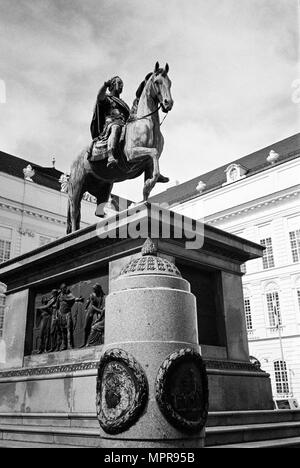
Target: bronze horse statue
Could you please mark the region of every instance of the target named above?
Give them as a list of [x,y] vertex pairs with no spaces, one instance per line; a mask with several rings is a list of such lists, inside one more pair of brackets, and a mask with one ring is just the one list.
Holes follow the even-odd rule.
[[169,67],[167,63],[165,68],[160,68],[157,62],[154,71],[148,75],[139,88],[141,92],[135,115],[129,119],[126,125],[125,136],[119,146],[118,165],[108,169],[106,160],[91,162],[89,158],[89,147],[84,149],[72,164],[68,185],[68,195],[69,199],[68,206],[67,234],[80,229],[81,207],[81,201],[85,192],[88,192],[97,199],[97,206],[96,216],[105,217],[104,208],[105,204],[109,199],[114,183],[136,178],[144,173],[145,177],[143,192],[143,200],[147,200],[157,182],[164,182],[168,180],[160,176],[159,161],[164,145],[164,140],[160,128],[159,109],[166,113],[172,109],[173,101],[170,90],[171,82],[168,76]]

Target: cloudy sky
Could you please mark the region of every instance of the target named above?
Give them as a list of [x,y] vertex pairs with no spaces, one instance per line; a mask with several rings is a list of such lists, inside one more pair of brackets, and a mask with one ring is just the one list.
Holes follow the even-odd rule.
[[[297,61],[299,57],[299,0],[44,0],[0,0],[0,80],[6,84],[6,103],[0,103],[0,149],[43,165],[51,165],[52,156],[56,157],[58,170],[68,171],[71,161],[89,141],[89,126],[97,91],[104,81],[118,73],[124,80],[123,99],[131,105],[137,86],[158,60],[162,64],[169,63],[175,105],[162,127],[165,138],[165,149],[161,159],[161,171],[175,181],[183,182],[213,168],[299,132],[299,106],[291,100],[293,82],[300,77]],[[142,181],[116,184],[114,192],[135,200],[141,199]]]

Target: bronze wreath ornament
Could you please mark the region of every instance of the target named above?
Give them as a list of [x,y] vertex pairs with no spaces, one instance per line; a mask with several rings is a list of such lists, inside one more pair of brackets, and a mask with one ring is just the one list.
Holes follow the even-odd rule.
[[96,400],[98,420],[101,427],[107,434],[117,434],[125,431],[135,424],[142,414],[146,406],[148,399],[148,384],[146,376],[142,368],[135,358],[125,351],[118,348],[114,348],[106,351],[100,360],[98,371],[97,386],[97,396]]
[[205,365],[199,353],[190,348],[185,348],[170,354],[159,369],[156,381],[156,400],[161,411],[170,424],[181,430],[189,432],[200,432],[206,423],[208,415],[208,400],[209,396],[207,375]]

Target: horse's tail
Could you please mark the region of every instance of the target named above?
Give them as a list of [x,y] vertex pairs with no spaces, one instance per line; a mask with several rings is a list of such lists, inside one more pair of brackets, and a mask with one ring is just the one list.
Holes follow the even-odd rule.
[[69,234],[72,232],[72,228],[71,213],[71,203],[70,198],[68,198],[68,202],[67,215],[67,229],[66,233]]
[[86,152],[84,149],[73,163],[71,167],[70,174],[65,186],[68,197],[67,227],[67,234],[71,233],[76,229],[80,229],[80,204],[82,197],[82,191],[84,183],[85,174],[84,163],[84,159]]

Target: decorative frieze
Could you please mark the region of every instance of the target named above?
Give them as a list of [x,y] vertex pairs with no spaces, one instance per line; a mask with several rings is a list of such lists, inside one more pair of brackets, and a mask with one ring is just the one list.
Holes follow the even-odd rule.
[[3,379],[19,377],[29,377],[44,376],[63,373],[64,374],[84,371],[91,370],[96,370],[98,367],[98,361],[94,362],[86,362],[53,366],[37,367],[17,369],[13,370],[5,371],[0,372],[0,379]]
[[[99,361],[87,361],[79,363],[51,366],[35,367],[16,369],[4,371],[0,371],[0,379],[3,379],[19,377],[30,377],[51,375],[61,373],[65,374],[91,370],[97,370],[99,365]],[[265,374],[264,370],[259,369],[251,363],[230,361],[211,360],[203,358],[207,371],[214,370],[240,371],[253,372]]]

